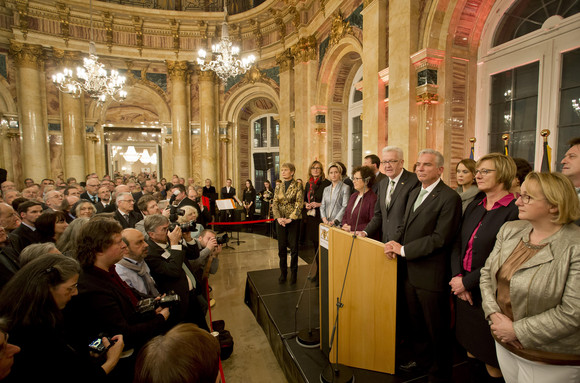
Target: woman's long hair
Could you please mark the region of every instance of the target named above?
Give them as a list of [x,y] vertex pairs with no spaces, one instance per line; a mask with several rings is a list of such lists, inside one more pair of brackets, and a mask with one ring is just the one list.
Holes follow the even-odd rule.
[[89,218],[81,217],[82,218],[77,218],[72,221],[57,241],[56,244],[57,249],[61,251],[65,255],[76,258],[76,251],[78,246],[78,242],[82,228],[89,222]]
[[244,190],[250,191],[254,190],[254,187],[252,181],[249,179],[247,179],[246,182],[247,183],[249,182],[250,186],[249,189],[245,183],[244,187]]
[[79,263],[74,259],[61,255],[46,254],[30,262],[17,272],[5,286],[0,293],[0,317],[8,317],[10,329],[17,328],[25,328],[31,326],[46,326],[54,328],[61,319],[61,312],[53,298],[51,288],[61,284],[79,274],[81,269]]
[[38,217],[35,223],[36,230],[37,230],[43,240],[43,242],[48,241],[55,242],[54,238],[55,234],[55,224],[57,223],[66,221],[66,215],[61,211],[45,211]]

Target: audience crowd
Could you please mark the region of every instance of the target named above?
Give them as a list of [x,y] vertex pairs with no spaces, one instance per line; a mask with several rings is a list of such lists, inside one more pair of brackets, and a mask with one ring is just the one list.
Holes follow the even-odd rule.
[[[387,145],[379,156],[369,154],[349,179],[345,165],[334,161],[326,167],[317,160],[310,165],[306,182],[295,178],[296,168],[292,163],[283,163],[274,187],[266,180],[258,193],[251,180],[245,180],[238,193],[229,178],[219,194],[208,178],[203,187],[176,175],[169,182],[152,174],[104,176],[89,173],[84,180],[26,180],[21,191],[12,180],[1,182],[0,227],[0,381],[37,381],[52,377],[61,381],[170,382],[218,382],[219,342],[210,334],[206,315],[209,308],[207,279],[218,271],[221,247],[210,225],[214,220],[233,220],[237,216],[216,209],[216,199],[234,199],[248,220],[254,220],[258,207],[263,218],[273,218],[280,258],[280,284],[288,281],[288,248],[290,252],[290,284],[296,283],[300,242],[307,240],[318,249],[318,226],[322,223],[383,242],[386,257],[397,260],[397,357],[400,370],[426,372],[432,382],[451,381],[452,351],[455,340],[465,349],[473,381],[542,381],[577,382],[580,378],[580,152],[580,138],[575,138],[562,161],[561,173],[537,173],[526,160],[492,152],[477,160],[463,159],[456,166],[457,189],[452,189],[442,181],[444,155],[432,149],[421,150],[411,171],[405,169],[403,150]],[[311,280],[318,283],[318,272]]]

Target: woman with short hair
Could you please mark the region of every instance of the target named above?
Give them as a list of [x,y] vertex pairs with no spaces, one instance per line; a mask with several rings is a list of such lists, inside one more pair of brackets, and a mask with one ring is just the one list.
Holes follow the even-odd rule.
[[495,247],[481,271],[480,287],[485,318],[490,322],[499,364],[506,382],[578,382],[580,377],[580,306],[579,302],[580,282],[580,228],[573,223],[580,215],[580,204],[573,185],[569,179],[560,173],[546,173],[530,172],[521,186],[521,194],[516,201],[520,220],[504,224],[497,236]]
[[85,199],[81,199],[74,204],[71,210],[73,214],[74,214],[76,218],[90,218],[96,214],[97,210],[94,204],[90,201]]
[[373,217],[375,204],[377,200],[377,195],[372,191],[372,187],[375,181],[375,175],[373,170],[367,166],[362,166],[354,169],[352,178],[355,190],[348,202],[342,221],[342,229],[351,232],[358,232],[363,230]]

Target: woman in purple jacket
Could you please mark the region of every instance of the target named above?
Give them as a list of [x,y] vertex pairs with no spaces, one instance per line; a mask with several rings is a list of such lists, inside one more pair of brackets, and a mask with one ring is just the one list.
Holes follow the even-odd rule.
[[375,176],[373,171],[370,167],[363,166],[354,169],[352,179],[355,187],[355,191],[350,197],[342,222],[342,230],[358,232],[363,230],[372,218],[374,213],[374,209],[377,198],[376,194],[371,190],[375,180]]

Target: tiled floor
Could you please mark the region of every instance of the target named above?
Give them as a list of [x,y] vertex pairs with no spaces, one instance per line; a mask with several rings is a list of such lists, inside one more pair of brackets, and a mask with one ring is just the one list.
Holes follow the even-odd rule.
[[[246,233],[241,233],[240,240],[247,241],[239,245],[234,241],[229,242],[236,250],[224,249],[219,256],[220,263],[218,273],[210,278],[210,284],[213,289],[212,297],[216,300],[216,304],[212,310],[212,320],[223,319],[234,340],[234,351],[231,357],[223,363],[226,383],[283,383],[287,381],[275,358],[265,335],[249,309],[244,302],[244,292],[246,280],[246,275],[248,271],[278,268],[277,241],[261,235]],[[300,259],[299,264],[306,264]]]

